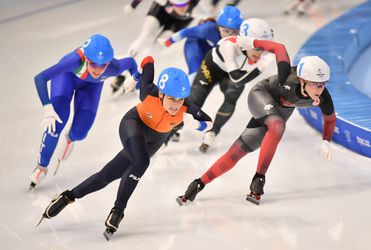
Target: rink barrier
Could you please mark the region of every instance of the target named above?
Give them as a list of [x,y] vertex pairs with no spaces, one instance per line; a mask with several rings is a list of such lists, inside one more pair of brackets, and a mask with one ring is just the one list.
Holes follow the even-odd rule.
[[[367,157],[371,157],[371,98],[357,89],[350,80],[348,73],[360,54],[370,47],[371,43],[371,1],[367,1],[344,14],[316,32],[307,40],[297,54],[294,61],[295,66],[302,56],[311,55],[317,55],[324,59],[330,66],[331,70],[331,79],[327,85],[332,97],[337,115],[336,126],[333,140],[351,150]],[[319,108],[315,108],[299,109],[299,112],[312,127],[322,132],[322,114]],[[371,67],[371,65],[364,65],[364,67]]]

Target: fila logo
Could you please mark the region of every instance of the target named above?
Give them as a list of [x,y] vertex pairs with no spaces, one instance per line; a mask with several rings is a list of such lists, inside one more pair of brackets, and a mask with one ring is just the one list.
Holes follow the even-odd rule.
[[136,177],[135,175],[131,174],[130,173],[129,178],[135,179],[133,180],[138,181],[140,180],[140,177]]
[[288,85],[283,85],[286,90],[290,90],[292,88]]
[[146,115],[150,118],[152,119],[153,117],[151,113],[147,112]]
[[264,106],[264,110],[268,111],[269,110],[274,107],[273,105],[269,104],[268,104]]

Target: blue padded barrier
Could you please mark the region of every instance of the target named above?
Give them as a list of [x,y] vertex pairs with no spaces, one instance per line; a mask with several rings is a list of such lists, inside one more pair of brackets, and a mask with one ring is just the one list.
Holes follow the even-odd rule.
[[[333,140],[342,145],[364,156],[371,157],[371,98],[360,91],[353,85],[358,84],[350,79],[348,74],[359,57],[360,54],[371,46],[371,1],[368,1],[351,10],[319,30],[310,37],[299,51],[296,56],[293,64],[297,64],[301,57],[307,55],[318,55],[330,65],[331,71],[331,78],[329,82],[326,86],[330,92],[333,99],[337,116],[336,127]],[[308,109],[299,109],[299,113],[304,117],[309,124],[318,130],[322,132],[322,114],[319,108],[310,108]],[[371,64],[364,66],[371,67]],[[371,86],[371,78],[369,81]]]

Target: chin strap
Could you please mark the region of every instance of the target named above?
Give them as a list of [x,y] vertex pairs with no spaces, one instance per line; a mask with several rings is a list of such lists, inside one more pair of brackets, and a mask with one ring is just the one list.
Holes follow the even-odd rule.
[[[301,94],[305,97],[310,97],[308,93],[307,93],[305,89],[306,83],[306,82],[302,85],[301,86]],[[319,98],[315,100],[311,99],[313,100],[312,105],[314,106],[318,106],[320,104],[320,100]]]

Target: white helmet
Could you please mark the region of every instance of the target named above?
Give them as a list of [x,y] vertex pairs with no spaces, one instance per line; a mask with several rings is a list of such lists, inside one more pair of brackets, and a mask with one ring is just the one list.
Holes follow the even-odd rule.
[[244,36],[263,40],[273,40],[273,31],[266,21],[263,20],[258,18],[250,18],[244,21],[243,21],[240,27],[240,36]]
[[191,0],[169,0],[170,3],[176,6],[180,6],[179,7],[187,5],[190,1]]
[[330,78],[330,69],[328,64],[318,56],[303,56],[297,66],[297,76],[305,80],[311,81],[314,82],[327,82]]

